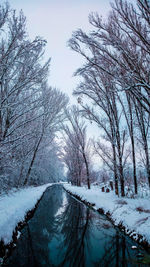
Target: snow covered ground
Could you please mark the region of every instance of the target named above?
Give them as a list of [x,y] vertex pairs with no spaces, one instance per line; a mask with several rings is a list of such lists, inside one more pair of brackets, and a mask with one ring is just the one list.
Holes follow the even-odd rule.
[[[122,225],[125,229],[126,233],[133,237],[134,239],[140,241],[138,242],[147,241],[150,245],[150,198],[137,198],[133,199],[125,198],[119,198],[114,194],[114,190],[108,193],[101,192],[101,189],[97,187],[93,187],[93,188],[89,190],[84,187],[79,187],[68,185],[64,185],[64,188],[74,194],[80,197],[81,199],[93,204],[95,204],[93,208],[97,210],[102,208],[105,214],[109,213],[111,218],[116,226]],[[143,236],[139,240],[139,235]]]
[[32,210],[35,206],[37,202],[41,197],[47,187],[51,186],[53,184],[46,184],[41,186],[35,187],[31,187],[23,189],[17,190],[12,190],[8,193],[10,194],[0,196],[0,240],[3,240],[5,245],[10,243],[12,240],[13,231],[14,231],[19,222],[24,221],[25,217],[25,216],[29,210]]

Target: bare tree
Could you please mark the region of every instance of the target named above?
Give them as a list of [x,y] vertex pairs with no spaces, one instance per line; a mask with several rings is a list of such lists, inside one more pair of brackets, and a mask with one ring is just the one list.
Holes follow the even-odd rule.
[[[81,55],[85,60],[85,64],[76,71],[75,75],[79,75],[82,79],[80,85],[74,92],[78,97],[86,103],[86,98],[91,100],[91,105],[82,104],[83,112],[85,117],[96,122],[105,133],[105,135],[111,144],[113,157],[108,152],[107,148],[103,149],[101,155],[108,165],[112,164],[112,157],[114,160],[114,175],[116,183],[116,193],[117,189],[118,178],[120,179],[122,195],[124,195],[124,180],[123,167],[130,153],[125,146],[129,133],[132,150],[133,173],[135,192],[137,194],[136,156],[134,132],[133,126],[136,119],[133,117],[143,116],[140,120],[144,120],[144,113],[150,114],[150,87],[149,82],[150,64],[149,36],[150,38],[149,25],[149,9],[150,11],[149,1],[137,0],[137,7],[127,1],[119,0],[115,0],[112,5],[112,10],[107,20],[103,21],[101,17],[96,13],[89,16],[90,23],[94,26],[94,30],[87,34],[80,29],[73,33],[72,37],[69,41],[70,48]],[[145,144],[147,173],[149,173],[148,147]],[[125,107],[123,101],[124,96],[126,96],[127,110]],[[122,111],[126,119],[126,124],[120,121],[123,119]],[[99,142],[99,148],[104,147]],[[141,114],[139,109],[143,110]],[[104,151],[106,152],[104,157]]]
[[42,106],[41,108],[42,114],[40,117],[40,125],[38,124],[39,129],[38,132],[38,136],[33,153],[31,160],[24,183],[24,185],[27,184],[36,156],[39,148],[44,138],[48,136],[49,134],[49,143],[51,143],[55,137],[55,133],[60,129],[60,126],[63,121],[65,117],[64,109],[66,106],[68,102],[68,98],[62,93],[59,90],[48,87],[46,83],[45,82],[42,86]]
[[[82,178],[82,173],[84,165],[84,163],[82,155],[81,155],[78,143],[76,141],[75,136],[72,135],[71,141],[69,137],[65,137],[65,143],[63,156],[63,160],[65,163],[68,169],[68,180],[71,181],[72,184],[79,186],[81,186]],[[74,143],[73,141],[74,138]]]
[[[11,9],[7,3],[0,6],[0,180],[4,179],[3,183],[10,180],[11,186],[18,185],[25,185],[29,182],[31,173],[33,176],[34,164],[38,162],[39,157],[42,153],[41,151],[46,151],[46,147],[53,148],[56,132],[60,130],[60,122],[62,123],[64,116],[63,108],[67,106],[68,101],[67,97],[58,90],[47,85],[47,79],[49,72],[50,58],[47,62],[43,63],[43,58],[46,42],[43,38],[36,37],[33,41],[29,40],[26,28],[26,18],[22,11],[17,16],[15,10]],[[53,156],[57,158],[56,150],[53,150]]]
[[126,121],[131,142],[132,150],[132,156],[133,170],[134,188],[135,194],[139,193],[138,192],[137,179],[136,160],[135,143],[135,129],[134,131],[135,125],[134,116],[135,112],[134,103],[132,100],[132,98],[129,93],[130,92],[125,92],[125,96],[123,93],[123,96],[118,95],[118,98],[121,104]]
[[76,157],[75,159],[77,162],[76,166],[79,167],[79,175],[81,175],[81,168],[83,165],[83,161],[86,171],[86,177],[87,181],[88,189],[90,189],[90,176],[89,161],[88,156],[89,150],[88,152],[89,146],[89,144],[86,137],[86,127],[83,121],[80,120],[80,113],[77,107],[73,105],[72,109],[68,110],[66,110],[66,115],[70,125],[70,128],[68,124],[63,125],[63,129],[68,139],[72,146],[73,152],[77,152],[75,153],[73,153],[73,158],[74,156]]
[[[88,119],[95,122],[98,126],[105,134],[105,140],[111,143],[113,157],[111,165],[113,161],[113,165],[115,184],[116,194],[118,194],[118,179],[121,184],[121,193],[124,197],[124,187],[123,162],[123,158],[125,150],[125,144],[127,136],[124,126],[121,126],[122,109],[118,108],[117,100],[117,96],[115,92],[115,86],[113,81],[114,80],[110,81],[109,76],[104,73],[100,72],[93,66],[90,70],[86,69],[84,64],[83,70],[79,69],[79,73],[83,80],[78,87],[74,92],[75,95],[81,95],[86,97],[90,100],[93,107],[83,104],[82,101],[79,101],[83,109],[82,114]],[[107,70],[110,70],[111,67],[107,66]],[[109,166],[109,157],[107,163]],[[99,147],[100,149],[100,142]]]
[[135,108],[137,119],[137,125],[139,132],[138,137],[137,135],[137,140],[139,141],[142,146],[145,155],[145,159],[144,162],[147,174],[148,183],[150,188],[150,166],[149,149],[149,137],[150,119],[150,114],[147,114],[143,108],[136,103],[136,99],[135,101]]

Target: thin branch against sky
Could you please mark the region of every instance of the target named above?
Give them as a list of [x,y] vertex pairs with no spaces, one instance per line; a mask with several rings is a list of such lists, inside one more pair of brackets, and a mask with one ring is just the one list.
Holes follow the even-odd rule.
[[109,0],[60,0],[53,1],[51,0],[28,0],[24,1],[16,0],[11,0],[10,3],[11,6],[18,11],[22,9],[27,18],[27,29],[31,38],[33,38],[38,35],[41,36],[47,40],[46,58],[51,57],[51,71],[49,79],[50,84],[61,89],[62,91],[67,93],[73,99],[71,96],[72,92],[76,85],[78,81],[78,79],[72,76],[75,70],[82,64],[81,57],[75,53],[70,50],[67,46],[67,41],[71,36],[72,32],[79,28],[81,28],[86,31],[90,31],[90,26],[88,20],[88,16],[90,12],[94,12],[96,11],[100,14],[105,17],[108,12],[110,7]]

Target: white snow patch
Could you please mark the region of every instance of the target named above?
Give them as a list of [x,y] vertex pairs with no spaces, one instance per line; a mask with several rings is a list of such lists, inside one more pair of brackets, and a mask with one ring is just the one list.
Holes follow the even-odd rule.
[[41,197],[47,187],[51,186],[53,184],[46,184],[41,186],[35,187],[28,187],[30,188],[21,189],[17,191],[12,191],[8,193],[10,194],[0,196],[0,240],[3,240],[5,245],[10,243],[12,240],[13,231],[14,231],[19,222],[24,221],[25,217],[25,216],[29,210],[32,210],[35,206],[37,202]]
[[21,233],[19,230],[17,234],[17,239],[21,238],[20,237]]
[[133,246],[130,248],[134,249],[137,249],[137,246]]
[[[73,186],[69,185],[64,185],[64,188],[69,191],[76,195],[78,195],[81,199],[86,201],[90,203],[95,203],[94,209],[99,209],[99,208],[103,209],[105,214],[109,212],[112,219],[115,225],[122,224],[125,228],[127,233],[132,233],[131,235],[135,234],[134,239],[138,239],[138,235],[142,235],[143,239],[147,241],[150,245],[150,230],[149,232],[150,224],[150,198],[144,199],[146,198],[140,198],[130,199],[125,197],[123,198],[119,198],[115,195],[114,191],[107,193],[101,192],[101,189],[97,187],[94,187],[89,190],[84,187],[79,187]],[[140,210],[136,209],[140,207]]]

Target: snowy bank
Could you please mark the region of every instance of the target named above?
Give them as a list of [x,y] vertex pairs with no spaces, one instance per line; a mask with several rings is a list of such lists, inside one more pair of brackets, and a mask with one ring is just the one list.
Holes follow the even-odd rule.
[[25,220],[25,217],[28,211],[33,210],[37,202],[41,197],[46,189],[47,188],[53,184],[46,184],[41,186],[35,187],[31,187],[14,191],[9,192],[9,194],[1,196],[0,197],[0,241],[2,240],[6,246],[8,244],[13,241],[12,240],[13,232],[18,224],[20,222]]
[[139,198],[135,199],[123,198],[119,198],[115,195],[113,191],[107,193],[101,192],[100,188],[95,187],[89,190],[84,187],[79,187],[68,185],[64,185],[64,188],[75,196],[79,197],[82,201],[89,202],[94,209],[104,213],[113,221],[114,225],[119,226],[124,229],[127,234],[137,241],[144,244],[145,243],[150,245],[150,199]]

